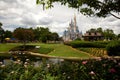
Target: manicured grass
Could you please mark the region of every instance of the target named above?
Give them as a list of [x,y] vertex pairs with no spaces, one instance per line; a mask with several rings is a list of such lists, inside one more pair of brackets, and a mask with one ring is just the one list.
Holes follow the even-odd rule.
[[68,57],[79,57],[86,58],[91,57],[89,55],[75,49],[65,45],[61,44],[53,46],[55,47],[55,50],[48,54],[54,56]]
[[[49,51],[51,52],[47,54],[53,56],[68,57],[76,57],[84,58],[88,58],[92,57],[88,54],[86,54],[80,51],[70,47],[71,46],[67,46],[63,44],[50,44],[36,43],[29,43],[29,45],[39,45],[41,50],[40,53],[45,53]],[[0,45],[1,49],[0,47],[0,52],[5,51],[5,52],[8,51],[14,47],[21,45],[22,44],[18,44],[14,43],[16,44],[4,44]],[[50,51],[51,50],[53,51]]]
[[11,49],[22,44],[17,43],[7,43],[5,44],[0,44],[0,52],[7,52]]
[[7,53],[9,52],[8,51],[13,48],[20,45],[22,44],[16,43],[12,43],[6,44],[8,43],[4,44],[6,43],[2,44],[0,42],[0,57],[9,57],[11,55]]
[[55,49],[50,48],[46,48],[42,47],[40,49],[36,49],[30,50],[28,50],[35,53],[46,54],[47,54],[54,50]]

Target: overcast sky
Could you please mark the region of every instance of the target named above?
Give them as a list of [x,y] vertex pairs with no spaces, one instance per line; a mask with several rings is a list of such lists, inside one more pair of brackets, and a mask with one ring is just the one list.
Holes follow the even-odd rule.
[[4,23],[2,27],[6,30],[11,30],[12,32],[15,28],[20,27],[28,27],[26,28],[40,26],[48,27],[50,30],[50,31],[59,33],[59,35],[62,35],[64,30],[68,28],[69,23],[74,16],[74,14],[76,14],[77,22],[77,24],[79,28],[79,30],[83,32],[84,33],[88,30],[92,28],[96,28],[101,27],[104,29],[110,28],[108,29],[113,29],[116,34],[120,34],[120,20],[115,18],[111,16],[110,16],[106,18],[88,17],[85,16],[81,14],[75,9],[69,8],[65,6],[61,6],[59,3],[55,3],[53,8],[46,10],[43,11],[42,6],[40,5],[36,5],[36,0],[0,0],[0,22]]

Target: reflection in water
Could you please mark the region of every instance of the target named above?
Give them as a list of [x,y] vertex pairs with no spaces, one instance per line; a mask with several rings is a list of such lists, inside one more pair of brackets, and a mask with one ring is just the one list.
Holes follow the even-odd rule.
[[7,65],[13,62],[13,60],[9,59],[4,59],[3,62],[3,64]]
[[30,58],[26,57],[22,56],[24,57],[18,57],[16,58],[12,57],[9,59],[3,59],[2,61],[4,65],[7,65],[12,63],[13,62],[20,60],[22,63],[29,62],[29,61],[34,64],[35,67],[39,67],[43,62],[44,65],[44,63],[48,64],[46,63],[54,63],[55,64],[60,63],[64,61],[64,59],[52,58],[48,58],[36,57],[31,57],[33,58],[28,57]]

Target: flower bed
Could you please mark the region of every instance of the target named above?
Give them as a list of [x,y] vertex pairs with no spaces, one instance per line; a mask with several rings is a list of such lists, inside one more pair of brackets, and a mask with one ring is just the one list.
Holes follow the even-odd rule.
[[0,80],[110,80],[120,80],[120,73],[119,75],[120,69],[120,58],[100,58],[96,59],[80,60],[79,61],[67,60],[62,60],[55,63],[50,61],[48,63],[44,58],[42,62],[39,66],[40,67],[35,67],[33,63],[28,59],[25,60],[27,61],[23,63],[22,61],[18,60],[14,62],[10,62],[12,63],[8,65],[4,65],[1,61],[0,64]]
[[103,48],[77,48],[78,50],[83,51],[89,53],[91,53],[89,54],[95,56],[100,57],[104,57],[108,56],[107,53],[107,51]]

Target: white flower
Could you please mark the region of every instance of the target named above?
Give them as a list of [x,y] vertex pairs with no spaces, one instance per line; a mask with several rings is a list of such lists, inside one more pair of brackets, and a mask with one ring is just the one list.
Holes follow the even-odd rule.
[[92,71],[88,74],[94,75],[95,74],[94,71]]
[[48,69],[50,66],[50,64],[47,64]]
[[1,65],[1,67],[5,67],[5,65]]
[[29,61],[29,59],[26,59],[26,61]]
[[70,79],[70,76],[66,77],[69,79]]
[[11,71],[12,75],[14,72],[15,71]]
[[63,75],[67,74],[65,73],[64,71]]
[[27,62],[23,63],[26,65],[29,63]]
[[2,62],[0,62],[0,65],[4,63]]
[[16,60],[19,62],[20,62],[20,60]]
[[28,65],[24,64],[25,69]]

